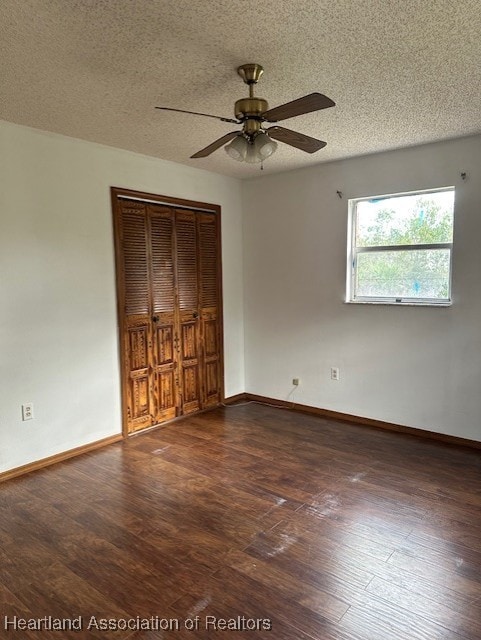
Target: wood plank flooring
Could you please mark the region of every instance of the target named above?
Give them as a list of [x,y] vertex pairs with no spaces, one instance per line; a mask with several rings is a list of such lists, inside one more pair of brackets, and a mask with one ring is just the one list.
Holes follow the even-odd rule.
[[[0,485],[0,638],[113,638],[135,640],[213,638],[273,638],[280,640],[474,640],[481,639],[481,452],[254,404],[228,407],[186,419]],[[63,631],[48,628],[62,623]]]

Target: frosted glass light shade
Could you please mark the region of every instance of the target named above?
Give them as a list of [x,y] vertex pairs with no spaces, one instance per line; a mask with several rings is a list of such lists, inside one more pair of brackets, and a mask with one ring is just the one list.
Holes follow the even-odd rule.
[[273,140],[265,133],[259,133],[256,137],[254,143],[254,148],[256,153],[259,157],[259,162],[269,157],[276,151],[277,147],[277,143]]
[[226,153],[232,158],[236,160],[241,162],[245,160],[248,150],[249,144],[245,137],[241,134],[237,135],[225,148]]
[[250,143],[248,144],[247,153],[245,159],[246,163],[257,163],[261,162],[263,158],[259,155],[256,149],[255,144],[256,143]]

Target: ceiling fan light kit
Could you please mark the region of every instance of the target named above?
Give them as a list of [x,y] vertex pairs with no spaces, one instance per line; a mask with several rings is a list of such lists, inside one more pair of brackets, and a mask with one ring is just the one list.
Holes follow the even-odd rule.
[[326,146],[325,142],[277,125],[264,130],[263,123],[274,123],[289,118],[334,106],[334,102],[323,94],[313,93],[283,105],[270,109],[266,99],[254,97],[254,86],[259,80],[263,73],[263,67],[255,62],[240,66],[237,71],[249,88],[249,97],[237,100],[234,107],[235,119],[164,107],[155,107],[160,110],[175,111],[213,118],[223,121],[242,125],[242,131],[231,131],[190,157],[197,158],[206,157],[225,144],[225,150],[230,157],[240,162],[259,163],[273,155],[277,148],[277,140],[308,153],[313,153]]
[[257,163],[262,162],[272,155],[277,150],[277,143],[273,140],[264,132],[258,132],[254,139],[249,139],[242,133],[238,134],[230,143],[225,146],[225,150],[230,157],[240,162]]

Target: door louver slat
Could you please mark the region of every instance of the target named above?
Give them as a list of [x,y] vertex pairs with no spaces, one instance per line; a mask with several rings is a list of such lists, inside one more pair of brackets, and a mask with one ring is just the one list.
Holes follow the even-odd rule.
[[217,266],[218,261],[217,250],[217,233],[215,220],[207,219],[207,216],[202,216],[199,223],[200,231],[200,262],[201,284],[201,306],[204,307],[216,306],[218,299]]
[[179,304],[180,310],[196,310],[198,305],[198,280],[197,257],[196,227],[194,214],[181,213],[177,215],[176,224],[176,232],[177,274],[177,284]]
[[151,224],[152,271],[153,307],[154,312],[160,312],[173,311],[174,307],[174,282],[173,243],[173,222],[172,217],[166,217],[152,216]]
[[126,315],[145,314],[149,313],[149,289],[148,266],[146,239],[146,215],[123,210],[123,241],[125,285],[125,311]]

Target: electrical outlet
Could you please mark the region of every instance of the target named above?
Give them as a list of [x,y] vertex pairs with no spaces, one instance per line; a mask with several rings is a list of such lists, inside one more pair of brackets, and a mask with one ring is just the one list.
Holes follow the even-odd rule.
[[331,380],[338,381],[340,380],[340,371],[338,367],[331,367]]
[[22,420],[25,421],[30,420],[34,418],[33,411],[33,403],[26,403],[22,405]]
[[292,381],[293,386],[299,386],[300,382],[299,378],[293,378]]

